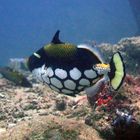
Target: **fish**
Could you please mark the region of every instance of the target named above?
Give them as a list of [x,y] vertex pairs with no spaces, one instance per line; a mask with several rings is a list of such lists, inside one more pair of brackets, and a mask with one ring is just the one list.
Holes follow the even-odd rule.
[[16,71],[9,67],[1,67],[0,70],[0,72],[2,76],[10,81],[11,81],[17,85],[19,86],[28,87],[32,87],[32,85],[23,74],[17,71]]
[[51,42],[45,45],[35,52],[29,56],[27,64],[30,71],[31,71],[35,78],[37,78],[40,82],[44,83],[50,87],[53,90],[67,95],[74,96],[82,91],[85,91],[88,96],[93,96],[97,94],[100,89],[102,84],[106,84],[108,81],[113,90],[117,91],[121,86],[123,82],[125,75],[125,66],[120,52],[118,52],[114,53],[110,61],[110,63],[105,63],[104,59],[99,51],[97,51],[97,47],[95,47],[89,44],[84,44],[74,45],[76,44],[62,42],[59,38],[59,36],[60,30],[57,30],[57,31],[53,37]]

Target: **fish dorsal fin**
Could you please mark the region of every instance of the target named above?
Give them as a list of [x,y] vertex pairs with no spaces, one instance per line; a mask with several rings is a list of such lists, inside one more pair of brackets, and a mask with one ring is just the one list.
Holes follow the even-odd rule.
[[60,31],[58,29],[54,36],[50,44],[45,45],[43,49],[44,49],[47,54],[48,55],[56,57],[68,57],[72,56],[76,53],[77,49],[76,45],[69,43],[65,43],[60,41],[59,39],[59,35]]
[[59,40],[59,36],[60,30],[57,30],[57,31],[54,36],[51,42],[51,43],[56,44],[63,44],[63,42]]

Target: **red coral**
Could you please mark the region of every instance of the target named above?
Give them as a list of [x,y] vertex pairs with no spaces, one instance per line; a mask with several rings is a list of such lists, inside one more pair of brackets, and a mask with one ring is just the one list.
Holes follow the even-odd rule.
[[97,101],[97,105],[100,106],[104,104],[108,104],[111,99],[112,101],[112,97],[110,96],[108,96],[104,98],[99,98]]

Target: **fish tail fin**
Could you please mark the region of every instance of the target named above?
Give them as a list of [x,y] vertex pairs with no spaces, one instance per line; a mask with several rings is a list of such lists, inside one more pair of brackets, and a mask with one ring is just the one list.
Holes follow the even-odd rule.
[[110,63],[110,72],[108,74],[112,88],[115,90],[118,90],[122,84],[125,76],[125,68],[122,56],[121,56],[120,52],[116,52],[112,57]]

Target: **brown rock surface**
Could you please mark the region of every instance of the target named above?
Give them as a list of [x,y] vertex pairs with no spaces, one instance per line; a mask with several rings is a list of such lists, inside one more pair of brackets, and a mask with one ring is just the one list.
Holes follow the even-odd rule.
[[140,36],[137,37],[125,38],[122,39],[116,44],[103,43],[98,46],[102,51],[106,55],[104,55],[107,61],[108,62],[109,62],[112,55],[114,53],[118,51],[120,51],[122,55],[126,65],[126,68],[127,72],[128,72],[132,74],[140,74]]

